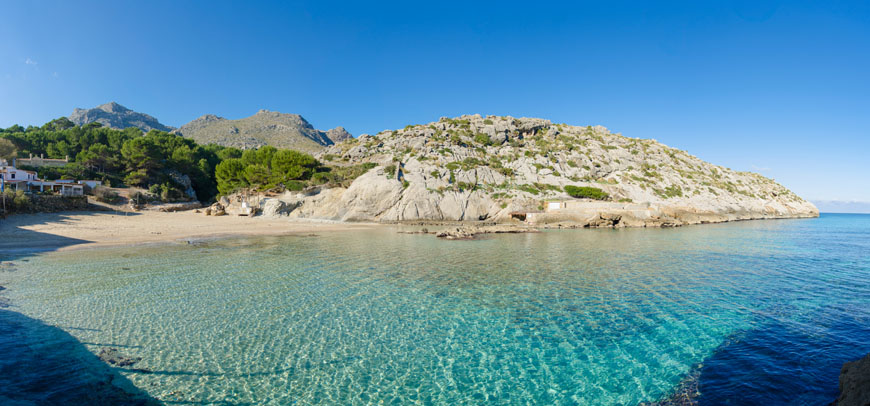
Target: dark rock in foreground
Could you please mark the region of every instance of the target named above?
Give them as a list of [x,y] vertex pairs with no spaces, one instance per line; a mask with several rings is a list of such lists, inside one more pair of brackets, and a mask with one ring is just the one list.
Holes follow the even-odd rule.
[[870,353],[859,360],[845,363],[842,368],[839,379],[839,387],[841,393],[835,404],[839,406],[866,406],[870,405]]

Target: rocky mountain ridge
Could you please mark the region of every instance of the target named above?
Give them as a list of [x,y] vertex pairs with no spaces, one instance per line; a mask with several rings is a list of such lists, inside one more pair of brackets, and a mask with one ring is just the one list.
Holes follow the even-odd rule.
[[98,122],[107,127],[118,129],[124,129],[130,127],[136,127],[146,132],[154,129],[168,132],[174,130],[174,127],[167,126],[162,124],[155,118],[147,114],[136,112],[125,107],[115,102],[111,102],[89,109],[75,108],[68,118],[75,124],[80,126],[94,122]]
[[209,114],[198,118],[178,128],[175,133],[193,139],[202,145],[212,143],[225,146],[246,149],[258,148],[267,145],[279,148],[293,149],[311,153],[319,152],[328,146],[353,137],[342,127],[338,127],[325,132],[316,129],[300,115],[275,112],[267,110],[261,110],[252,116],[236,120],[232,120]]
[[[350,139],[327,148],[317,155],[321,160],[332,165],[352,165],[370,162],[378,165],[358,178],[347,188],[336,187],[303,194],[288,193],[281,200],[291,207],[288,216],[350,221],[407,221],[430,220],[463,221],[510,221],[512,217],[525,218],[531,223],[573,226],[668,226],[760,218],[815,217],[819,212],[814,206],[772,180],[751,172],[740,172],[705,162],[687,153],[651,140],[624,137],[599,126],[574,126],[553,123],[545,119],[466,115]],[[605,200],[579,199],[566,194],[565,185],[600,189]]]

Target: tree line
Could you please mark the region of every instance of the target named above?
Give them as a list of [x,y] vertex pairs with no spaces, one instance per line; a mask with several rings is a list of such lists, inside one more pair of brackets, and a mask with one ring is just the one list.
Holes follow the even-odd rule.
[[313,183],[340,183],[350,176],[358,176],[363,168],[332,168],[324,166],[309,154],[291,150],[280,150],[270,146],[245,151],[213,144],[199,145],[193,140],[171,133],[155,130],[144,133],[136,127],[120,130],[104,127],[99,122],[78,126],[64,117],[49,122],[41,127],[30,126],[26,128],[17,125],[0,130],[0,158],[23,158],[42,155],[46,158],[62,159],[69,156],[70,163],[61,167],[24,168],[36,169],[43,179],[96,179],[115,187],[134,186],[152,190],[163,190],[163,196],[183,196],[184,185],[178,182],[179,175],[187,175],[199,200],[210,201],[218,195],[226,195],[243,188],[298,190]]

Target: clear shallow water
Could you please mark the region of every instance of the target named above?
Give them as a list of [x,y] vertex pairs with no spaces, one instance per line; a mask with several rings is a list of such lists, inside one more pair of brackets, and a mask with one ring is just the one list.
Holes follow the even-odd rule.
[[841,363],[870,352],[870,215],[823,215],[821,219],[751,222],[656,230],[578,230],[502,236],[474,241],[440,241],[431,236],[398,234],[393,230],[327,233],[318,236],[223,240],[196,245],[173,245],[52,253],[16,260],[14,270],[0,271],[0,282],[13,310],[69,333],[94,353],[110,345],[143,360],[122,375],[155,398],[174,404],[599,404],[631,405],[668,398],[689,375],[695,377],[701,404],[823,404],[835,399]]

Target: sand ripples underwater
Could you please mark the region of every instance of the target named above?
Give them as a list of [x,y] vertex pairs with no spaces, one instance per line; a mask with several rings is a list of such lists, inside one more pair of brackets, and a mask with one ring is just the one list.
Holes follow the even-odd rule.
[[[134,367],[111,369],[148,395],[171,404],[556,404],[600,404],[631,405],[689,397],[702,404],[822,404],[836,398],[839,365],[870,351],[870,216],[824,216],[820,219],[752,222],[656,230],[582,230],[499,236],[475,241],[441,241],[427,235],[404,235],[389,229],[322,234],[318,236],[270,237],[225,240],[194,244],[74,251],[20,258],[0,274],[8,309],[66,332],[94,355],[107,346],[141,359]],[[0,345],[10,347],[11,335],[2,335]],[[34,379],[25,370],[16,379]]]

